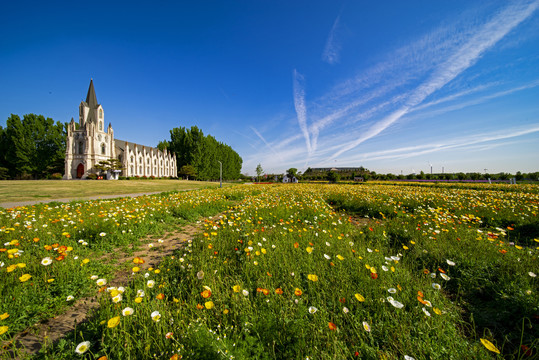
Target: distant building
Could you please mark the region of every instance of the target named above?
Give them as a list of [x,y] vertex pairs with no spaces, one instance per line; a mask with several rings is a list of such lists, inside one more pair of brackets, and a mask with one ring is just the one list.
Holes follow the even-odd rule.
[[289,176],[291,175],[287,174],[283,176],[283,183],[298,183],[298,179],[294,176]]
[[93,81],[91,79],[86,100],[81,102],[79,106],[79,122],[77,127],[73,118],[68,126],[66,142],[65,173],[63,179],[85,179],[90,174],[97,174],[96,164],[101,161],[108,160],[112,158],[117,159],[121,162],[122,166],[121,176],[176,177],[177,173],[176,157],[174,153],[159,150],[155,148],[139,145],[126,141],[114,139],[114,132],[110,123],[105,130],[104,125],[104,114],[103,107],[97,101]]

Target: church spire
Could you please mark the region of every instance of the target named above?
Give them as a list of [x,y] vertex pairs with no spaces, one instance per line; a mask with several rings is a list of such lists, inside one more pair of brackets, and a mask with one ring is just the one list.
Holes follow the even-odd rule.
[[97,108],[98,104],[97,101],[94,87],[93,83],[93,79],[91,79],[86,100],[86,102],[90,108],[90,109],[94,109]]

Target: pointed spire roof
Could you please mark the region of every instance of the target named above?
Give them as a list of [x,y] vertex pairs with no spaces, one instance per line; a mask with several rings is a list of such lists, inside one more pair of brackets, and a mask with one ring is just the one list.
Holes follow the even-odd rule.
[[98,106],[97,100],[93,83],[93,79],[91,79],[86,100],[86,102],[91,109],[97,108]]

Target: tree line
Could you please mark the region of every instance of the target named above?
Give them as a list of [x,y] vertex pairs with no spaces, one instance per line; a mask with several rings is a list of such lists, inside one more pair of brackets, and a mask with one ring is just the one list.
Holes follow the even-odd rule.
[[[66,147],[67,123],[55,122],[50,118],[46,118],[42,115],[28,114],[24,115],[22,119],[17,115],[12,114],[7,120],[5,128],[0,125],[0,179],[34,179],[61,178],[64,173],[64,167]],[[165,147],[171,152],[175,152],[177,159],[178,177],[187,177],[191,179],[208,180],[218,180],[220,175],[219,160],[222,164],[222,173],[223,179],[237,179],[241,177],[242,158],[228,145],[217,141],[213,136],[204,134],[198,127],[194,126],[188,129],[182,127],[172,129],[170,133],[171,137],[170,141],[161,141],[157,147],[162,151]],[[108,164],[100,164],[99,169]]]
[[240,178],[243,159],[229,145],[219,142],[211,135],[204,135],[201,129],[193,125],[190,129],[183,127],[175,128],[170,131],[170,141],[161,141],[157,147],[161,150],[166,149],[176,154],[178,172],[178,176],[192,179],[205,180],[219,179],[220,175],[220,161],[222,165],[222,178],[228,180]]
[[64,171],[65,145],[67,130],[66,124],[55,122],[50,118],[46,118],[42,115],[30,114],[24,115],[22,120],[18,115],[13,114],[7,119],[5,129],[0,125],[0,179],[36,179],[62,176]]

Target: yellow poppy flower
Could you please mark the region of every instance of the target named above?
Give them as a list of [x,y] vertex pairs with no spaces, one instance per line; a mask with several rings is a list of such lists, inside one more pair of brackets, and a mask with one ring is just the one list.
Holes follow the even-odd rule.
[[116,316],[108,320],[107,325],[108,328],[113,328],[117,326],[120,322],[120,316]]

